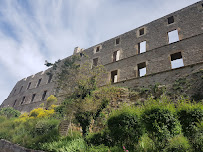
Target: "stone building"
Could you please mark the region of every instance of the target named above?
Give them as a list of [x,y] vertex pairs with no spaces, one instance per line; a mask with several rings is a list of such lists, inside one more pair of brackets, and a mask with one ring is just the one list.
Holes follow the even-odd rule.
[[[201,1],[192,5],[170,14],[130,31],[111,39],[86,49],[75,48],[74,53],[75,54],[83,52],[88,56],[94,66],[101,64],[105,67],[108,73],[104,77],[107,82],[112,81],[114,85],[131,87],[142,86],[146,86],[157,83],[165,84],[169,84],[182,77],[190,73],[203,69],[203,1]],[[28,77],[19,81],[15,86],[8,97],[2,104],[1,107],[13,107],[21,111],[29,111],[39,106],[40,104],[45,102],[46,98],[52,94],[55,94],[55,89],[56,85],[52,80],[52,76],[46,74],[50,69],[47,70]]]

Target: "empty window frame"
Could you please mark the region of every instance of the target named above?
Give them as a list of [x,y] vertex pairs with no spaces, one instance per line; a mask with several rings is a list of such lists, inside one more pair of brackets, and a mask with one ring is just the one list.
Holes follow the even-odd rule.
[[53,75],[51,74],[50,73],[49,78],[47,83],[50,83],[52,79]]
[[43,95],[42,96],[42,100],[46,100],[45,99],[47,92],[48,91],[44,91]]
[[17,99],[14,101],[13,107],[16,105]]
[[101,45],[97,46],[96,46],[94,50],[95,50],[95,53],[99,52],[101,49]]
[[139,30],[139,36],[144,35],[144,31],[145,33],[144,28],[143,28]]
[[145,52],[146,52],[146,41],[142,41],[144,42],[138,43],[138,54]]
[[31,82],[29,82],[27,89],[27,91],[30,87],[31,86]]
[[96,59],[93,59],[93,67],[97,66],[98,64],[98,58],[94,58]]
[[36,87],[40,87],[39,86],[41,82],[42,78],[40,79],[39,79]]
[[138,73],[138,77],[141,77],[146,75],[146,62],[142,62],[144,63],[141,63],[137,65]]
[[115,83],[118,82],[118,70],[114,70],[116,71],[112,71],[111,74],[111,83]]
[[23,87],[22,85],[19,92],[20,93],[22,91]]
[[25,101],[25,96],[23,96],[21,103],[22,105]]
[[120,58],[120,51],[118,50],[114,52],[113,53],[113,62],[115,62],[119,60]]
[[175,42],[179,41],[179,39],[178,30],[174,30],[170,32],[168,32],[168,38],[169,44]]
[[174,17],[172,16],[168,18],[168,24],[170,24],[174,23]]
[[171,57],[171,68],[173,69],[178,68],[184,66],[183,60],[181,52],[177,52],[179,53],[175,53],[170,55]]
[[35,98],[36,94],[33,94],[31,100],[31,102],[33,102]]
[[120,44],[120,38],[117,38],[115,41],[116,46],[117,45]]

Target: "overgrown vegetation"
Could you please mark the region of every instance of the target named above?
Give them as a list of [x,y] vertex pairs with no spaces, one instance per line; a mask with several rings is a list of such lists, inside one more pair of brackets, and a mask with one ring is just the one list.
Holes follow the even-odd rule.
[[[58,99],[52,95],[48,98],[46,103],[28,113],[24,113],[19,116],[19,112],[10,108],[3,108],[0,112],[0,138],[5,139],[29,148],[38,149],[54,152],[72,152],[76,151],[85,152],[154,152],[160,151],[167,152],[190,152],[203,151],[203,106],[202,102],[198,97],[198,102],[182,96],[175,94],[176,97],[169,95],[165,86],[157,84],[148,88],[130,89],[116,87],[109,85],[102,87],[98,87],[102,82],[102,75],[104,71],[103,66],[91,67],[87,62],[82,66],[77,64],[79,57],[75,56],[73,58],[69,58],[65,61],[61,61],[54,64],[51,64],[56,71],[60,63],[62,68],[58,71],[57,81],[58,83]],[[59,131],[60,121],[69,121],[68,136],[60,136]],[[184,92],[184,88],[180,85],[185,85],[190,86],[187,79],[180,79],[173,86],[173,90],[178,90],[178,93]],[[62,100],[61,104],[57,105],[58,100]]]

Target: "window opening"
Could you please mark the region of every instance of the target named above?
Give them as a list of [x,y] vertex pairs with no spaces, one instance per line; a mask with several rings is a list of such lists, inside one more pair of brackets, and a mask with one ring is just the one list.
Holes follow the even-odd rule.
[[39,79],[36,87],[39,87],[40,84],[42,79]]
[[16,105],[17,99],[14,101],[13,107]]
[[33,94],[32,97],[31,102],[33,102],[36,95],[37,94]]
[[43,95],[42,96],[42,100],[45,100],[46,95],[47,91],[44,91]]
[[93,59],[93,66],[97,66],[98,64],[98,58],[94,58],[96,59]]
[[97,46],[96,48],[96,52],[99,52],[100,50],[100,46]]
[[178,68],[184,66],[183,60],[181,52],[176,53],[172,54],[171,55],[171,65],[172,69]]
[[144,28],[143,28],[139,30],[139,34],[140,36],[144,34]]
[[169,44],[175,42],[179,41],[179,39],[178,30],[174,30],[170,32],[168,32],[168,34]]
[[114,83],[118,82],[118,70],[114,70],[116,71],[112,71],[111,74],[111,82]]
[[168,18],[168,24],[170,24],[174,23],[174,17],[172,16]]
[[22,91],[23,87],[22,85],[19,92],[20,93]]
[[115,62],[119,60],[120,58],[120,51],[119,50],[114,52],[113,53],[113,62]]
[[115,44],[116,42],[116,45],[120,44],[120,38],[117,38]]
[[27,89],[27,91],[30,87],[31,86],[31,82],[29,82]]
[[22,99],[21,103],[22,105],[25,101],[25,95]]
[[50,83],[52,79],[53,75],[51,73],[49,76],[48,83]]
[[141,77],[146,75],[146,62],[145,62],[138,64],[138,77]]
[[145,52],[146,52],[146,41],[142,41],[144,42],[138,43],[138,54]]

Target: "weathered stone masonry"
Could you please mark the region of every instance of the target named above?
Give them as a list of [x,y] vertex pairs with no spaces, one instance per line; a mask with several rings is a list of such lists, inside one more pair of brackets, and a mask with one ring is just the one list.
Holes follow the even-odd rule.
[[[179,78],[203,68],[203,1],[201,1],[192,5],[147,24],[94,46],[84,50],[77,48],[75,49],[74,54],[83,52],[90,57],[88,60],[95,66],[99,64],[103,64],[109,73],[104,76],[105,82],[113,81],[114,85],[131,87],[142,86],[147,86],[154,83],[169,84]],[[13,107],[21,111],[28,111],[39,106],[50,95],[55,93],[55,86],[54,82],[50,81],[50,77],[46,74],[50,69],[46,70],[48,71],[41,72],[20,81],[16,85],[8,97],[0,107]],[[180,67],[174,68],[174,62],[178,62]],[[87,58],[82,58],[82,62],[86,62]],[[39,81],[41,81],[38,86]]]

